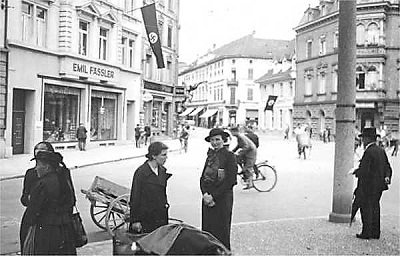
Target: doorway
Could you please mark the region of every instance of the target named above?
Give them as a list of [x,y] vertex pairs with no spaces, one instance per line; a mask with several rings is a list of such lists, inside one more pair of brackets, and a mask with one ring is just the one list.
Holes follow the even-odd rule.
[[24,91],[16,89],[13,92],[13,104],[12,127],[12,142],[13,154],[20,154],[24,153],[24,144],[25,122],[25,100],[26,96]]

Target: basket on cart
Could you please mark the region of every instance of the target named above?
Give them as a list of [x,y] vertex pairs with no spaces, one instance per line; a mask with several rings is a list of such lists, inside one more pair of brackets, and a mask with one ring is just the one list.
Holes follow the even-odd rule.
[[90,214],[93,221],[98,227],[107,231],[112,237],[114,229],[115,230],[125,226],[126,230],[129,223],[129,205],[130,189],[98,176],[96,176],[91,186],[88,190],[81,189],[81,191],[91,203],[90,206]]

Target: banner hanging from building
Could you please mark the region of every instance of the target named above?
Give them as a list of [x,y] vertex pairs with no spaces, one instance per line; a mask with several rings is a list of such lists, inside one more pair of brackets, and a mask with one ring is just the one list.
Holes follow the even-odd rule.
[[272,112],[275,103],[277,99],[278,96],[270,95],[268,98],[264,111],[269,110],[271,110]]
[[164,62],[161,45],[158,29],[156,14],[155,2],[154,4],[147,5],[141,8],[141,10],[145,27],[149,42],[154,54],[155,54],[157,62],[157,67],[160,68],[165,68]]

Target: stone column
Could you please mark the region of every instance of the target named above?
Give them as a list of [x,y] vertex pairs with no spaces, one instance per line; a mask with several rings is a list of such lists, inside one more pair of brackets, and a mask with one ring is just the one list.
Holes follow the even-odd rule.
[[329,221],[338,223],[349,222],[351,209],[353,186],[353,177],[347,173],[354,166],[354,141],[355,135],[354,131],[355,123],[355,110],[356,88],[355,82],[356,56],[356,1],[350,0],[339,0],[339,38],[338,61],[339,73],[336,115],[336,133],[333,194],[333,200],[332,211],[329,215]]

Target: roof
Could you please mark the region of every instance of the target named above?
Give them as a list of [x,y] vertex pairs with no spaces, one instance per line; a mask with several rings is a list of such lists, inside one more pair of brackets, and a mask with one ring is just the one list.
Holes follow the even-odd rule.
[[257,83],[272,83],[282,81],[292,80],[294,78],[291,76],[292,68],[289,68],[289,69],[283,72],[275,73],[268,72],[261,77],[254,81]]
[[263,59],[282,60],[283,58],[290,60],[295,53],[295,39],[289,40],[266,39],[254,38],[254,34],[250,34],[222,46],[210,52],[204,56],[206,61],[201,61],[200,58],[192,63],[185,69],[180,72],[182,74],[186,73],[219,60],[226,58],[256,58]]

